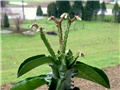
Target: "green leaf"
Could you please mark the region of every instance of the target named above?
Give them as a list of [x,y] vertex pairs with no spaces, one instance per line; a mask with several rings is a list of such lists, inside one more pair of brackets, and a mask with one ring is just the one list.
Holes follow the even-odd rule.
[[109,80],[107,76],[104,72],[103,70],[102,72],[102,70],[88,65],[81,62],[77,62],[77,64],[72,67],[77,70],[78,70],[78,74],[75,76],[77,77],[89,80],[99,84],[107,88],[110,88]]
[[66,13],[64,13],[59,17],[64,18],[66,15]]
[[41,86],[47,83],[45,80],[46,76],[46,75],[39,75],[41,76],[31,77],[24,80],[20,81],[13,86],[12,87],[10,90],[33,90],[40,86]]
[[24,74],[38,66],[48,63],[54,64],[54,61],[52,57],[43,55],[38,55],[31,57],[25,60],[20,66],[18,70],[18,75],[17,73],[18,77]]

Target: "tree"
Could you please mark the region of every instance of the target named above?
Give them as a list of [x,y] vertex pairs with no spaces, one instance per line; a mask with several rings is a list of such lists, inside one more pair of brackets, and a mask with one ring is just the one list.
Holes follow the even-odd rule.
[[48,16],[52,16],[50,15],[57,17],[57,7],[55,2],[50,3],[47,7],[47,10]]
[[8,28],[10,26],[8,17],[6,13],[5,12],[4,17],[3,24],[4,22],[4,27]]
[[83,7],[82,2],[83,1],[74,1],[73,8],[75,15],[80,15],[82,12]]
[[97,20],[97,14],[100,9],[100,5],[99,1],[94,1],[94,12],[95,20]]
[[42,16],[43,14],[40,4],[37,9],[36,15],[38,16]]
[[3,21],[4,23],[3,19],[4,17],[3,8],[5,8],[8,3],[8,1],[1,0],[0,3],[1,1],[1,27],[4,27],[4,24]]
[[117,22],[117,17],[119,10],[119,6],[117,2],[114,4],[113,10],[112,8],[112,12],[114,15],[114,21]]
[[82,20],[85,20],[85,7],[83,7],[82,12]]
[[84,15],[85,13],[84,18],[86,21],[91,21],[92,19],[94,8],[94,1],[88,1],[87,0],[86,5],[84,9]]
[[58,11],[58,16],[59,18],[61,14],[67,12],[65,13],[69,13],[69,12],[71,8],[70,3],[69,1],[56,1],[56,3]]
[[73,6],[71,6],[71,9],[69,11],[69,15],[72,19],[75,15],[75,14]]
[[102,22],[104,19],[106,10],[106,6],[104,0],[101,4],[101,12]]
[[120,23],[120,6],[119,9],[117,17],[117,22]]

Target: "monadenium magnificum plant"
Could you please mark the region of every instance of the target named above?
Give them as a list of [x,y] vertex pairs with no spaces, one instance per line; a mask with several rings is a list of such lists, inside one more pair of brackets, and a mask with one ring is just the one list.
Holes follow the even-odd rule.
[[[71,50],[70,49],[66,50],[66,48],[67,40],[71,24],[73,22],[76,20],[81,20],[80,17],[76,16],[73,16],[75,17],[71,19],[67,13],[63,13],[58,21],[54,16],[51,16],[47,21],[52,20],[55,22],[58,29],[58,33],[59,39],[60,48],[57,52],[57,54],[55,53],[50,44],[47,38],[46,39],[45,31],[43,30],[44,28],[39,26],[37,23],[32,24],[31,27],[36,27],[38,31],[39,30],[41,38],[42,39],[50,54],[51,55],[47,55],[43,54],[30,57],[27,59],[22,63],[21,64],[18,70],[17,76],[19,77],[25,74],[31,70],[39,66],[47,63],[52,69],[52,73],[50,73],[46,75],[42,75],[31,77],[16,83],[10,90],[33,90],[45,84],[47,84],[49,88],[47,89],[50,90],[80,90],[80,88],[79,87],[75,87],[71,78],[78,77],[76,78],[81,78],[92,81],[101,85],[107,88],[110,88],[109,80],[106,74],[102,70],[95,67],[93,67],[77,60],[79,56],[84,57],[84,54],[81,52],[79,52],[74,56]],[[63,34],[62,27],[62,23],[63,19],[65,19],[67,20],[67,24],[65,32]],[[64,34],[64,38],[63,36]]]

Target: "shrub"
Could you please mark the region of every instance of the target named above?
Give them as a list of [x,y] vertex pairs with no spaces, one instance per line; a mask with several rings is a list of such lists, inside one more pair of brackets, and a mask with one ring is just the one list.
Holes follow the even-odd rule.
[[36,16],[42,16],[43,14],[43,12],[40,5],[39,5],[36,12]]
[[71,8],[70,2],[68,1],[62,1],[56,0],[56,3],[58,11],[58,16],[59,18],[61,14],[65,12],[68,13],[69,13],[69,11]]
[[100,2],[98,1],[94,1],[94,12],[95,20],[97,20],[97,15],[100,9]]
[[73,6],[72,6],[69,12],[69,15],[72,19],[75,15],[75,14]]
[[[60,20],[58,20],[53,16],[52,16],[47,20],[53,20],[57,26],[58,30],[58,32],[60,48],[57,52],[57,54],[56,55],[50,44],[45,34],[44,28],[39,26],[35,23],[30,27],[36,27],[40,32],[40,36],[44,43],[50,54],[51,55],[46,55],[44,54],[33,56],[27,59],[22,63],[21,64],[18,70],[18,77],[19,77],[25,74],[36,67],[44,64],[48,64],[52,69],[52,73],[50,73],[46,75],[41,75],[33,77],[28,78],[15,84],[10,90],[33,90],[38,87],[43,85],[46,84],[49,86],[49,90],[80,90],[79,87],[75,87],[71,78],[76,77],[81,78],[92,81],[101,85],[107,88],[110,88],[109,80],[107,76],[102,70],[86,64],[79,61],[77,61],[78,57],[84,57],[84,54],[81,52],[79,52],[75,55],[73,55],[73,53],[71,49],[66,50],[67,41],[70,28],[71,24],[76,20],[82,20],[77,16],[75,16],[71,19],[67,13],[63,13],[61,16]],[[61,24],[63,20],[63,19],[67,19],[67,26],[64,32],[64,38]]]
[[80,15],[82,12],[83,7],[82,2],[83,1],[74,1],[73,7],[75,15]]
[[86,5],[84,8],[84,19],[87,21],[91,21],[92,19],[94,8],[94,1],[88,1],[87,0]]
[[18,32],[20,30],[20,26],[22,23],[22,21],[20,17],[18,17],[14,20],[16,29]]
[[74,15],[76,15],[80,16],[82,12],[83,7],[82,2],[83,1],[74,1],[74,3],[71,7],[70,11],[69,12],[70,17],[72,17],[73,19]]
[[120,8],[119,6],[119,11],[117,17],[117,22],[120,23]]
[[4,17],[3,24],[4,22],[4,27],[8,28],[10,26],[8,17],[6,13],[5,12]]
[[112,12],[114,15],[114,21],[117,22],[117,16],[119,12],[119,6],[117,2],[114,4],[113,10],[112,8]]
[[57,7],[55,2],[50,3],[47,7],[47,10],[48,16],[53,16],[57,17]]
[[102,21],[104,21],[105,14],[106,10],[106,6],[104,0],[101,4],[101,13]]

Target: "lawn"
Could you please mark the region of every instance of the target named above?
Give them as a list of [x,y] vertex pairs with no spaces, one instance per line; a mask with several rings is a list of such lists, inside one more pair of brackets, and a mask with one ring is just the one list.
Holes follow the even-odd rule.
[[[79,58],[79,60],[83,62],[96,67],[101,68],[112,66],[114,66],[118,64],[120,64],[119,53],[119,40],[120,42],[119,35],[119,24],[111,23],[100,22],[96,22],[92,21],[93,22],[87,22],[81,21],[79,22],[77,21],[72,25],[71,30],[69,36],[67,48],[68,50],[70,47],[74,54],[75,54],[80,51],[84,53],[85,54],[85,58]],[[1,35],[2,41],[2,50],[1,54],[2,58],[1,63],[2,61],[2,83],[16,82],[25,78],[29,76],[33,76],[38,75],[42,73],[47,73],[51,71],[51,69],[49,69],[47,65],[42,66],[35,69],[23,76],[18,79],[16,76],[17,74],[17,70],[21,62],[22,62],[27,58],[31,56],[32,56],[45,53],[45,54],[49,54],[41,39],[40,38],[39,33],[36,33],[35,36],[28,36],[16,34],[7,34]],[[46,18],[40,20],[36,21],[40,24],[38,25],[44,26],[46,31],[49,31],[56,30],[55,26],[54,26],[52,21],[46,23]],[[58,42],[58,38],[57,36],[53,36],[47,35],[48,39],[49,39],[52,46],[52,48],[53,46],[56,53],[59,48]],[[21,25],[21,27],[28,28],[30,24],[32,24],[33,21],[25,21],[23,25]],[[73,30],[74,27],[77,30]],[[84,24],[84,28],[83,26]]]
[[106,8],[109,9],[113,9],[114,5],[115,4],[106,4]]

